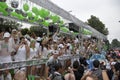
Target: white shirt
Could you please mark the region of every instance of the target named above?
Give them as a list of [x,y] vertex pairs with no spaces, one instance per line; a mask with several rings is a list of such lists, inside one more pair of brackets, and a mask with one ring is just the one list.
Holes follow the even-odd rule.
[[22,45],[18,48],[17,54],[15,56],[15,61],[19,61],[26,60],[26,49],[24,44]]
[[13,37],[12,36],[9,40],[10,48],[10,52],[15,52],[15,50],[16,46],[14,45],[16,45]]
[[37,56],[37,49],[36,48],[32,49],[34,48],[30,48],[30,59],[34,58],[33,57]]
[[35,49],[36,47],[37,51],[39,51],[40,45],[40,43],[36,42],[35,45]]
[[0,56],[9,56],[10,54],[10,44],[6,42],[3,40],[4,41],[0,41]]

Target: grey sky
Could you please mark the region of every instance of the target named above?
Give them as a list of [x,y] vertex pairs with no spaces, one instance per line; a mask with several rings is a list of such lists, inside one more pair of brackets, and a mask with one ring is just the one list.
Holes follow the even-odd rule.
[[73,11],[70,13],[76,16],[76,17],[85,22],[85,20],[86,22],[88,18],[89,19],[91,15],[93,15],[97,17],[104,23],[107,28],[108,28],[109,32],[108,38],[110,41],[110,43],[112,39],[117,38],[120,42],[120,22],[117,21],[120,21],[120,0],[51,0],[52,2],[56,4],[60,7],[68,11]]

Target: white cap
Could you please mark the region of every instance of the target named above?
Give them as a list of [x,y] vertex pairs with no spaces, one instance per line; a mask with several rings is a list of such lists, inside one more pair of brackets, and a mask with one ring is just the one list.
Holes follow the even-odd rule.
[[72,44],[68,43],[67,42],[67,46],[70,46]]
[[10,37],[10,33],[9,32],[5,32],[3,38],[8,37]]
[[15,32],[18,30],[14,29],[13,28],[12,32],[16,31]]
[[63,44],[59,44],[58,47],[60,48],[64,48]]
[[115,65],[117,63],[115,62],[111,62],[111,65]]
[[36,41],[41,41],[41,38],[39,37],[37,37]]

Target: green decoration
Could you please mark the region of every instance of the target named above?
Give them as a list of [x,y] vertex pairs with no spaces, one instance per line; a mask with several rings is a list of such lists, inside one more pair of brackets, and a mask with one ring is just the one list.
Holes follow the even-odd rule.
[[8,12],[4,10],[3,9],[3,14],[4,16],[8,16]]
[[38,15],[37,17],[36,15],[34,18],[35,21],[38,21],[39,19]]
[[4,11],[7,7],[8,9],[8,7],[7,3],[3,2],[0,2],[0,7],[4,9]]
[[56,15],[55,16],[51,16],[51,20],[52,19],[54,23],[58,23],[60,21],[60,17]]
[[42,24],[43,26],[48,27],[49,26],[49,22],[45,21],[43,21]]
[[60,27],[60,30],[64,32],[69,32],[69,29],[65,27]]
[[77,35],[79,34],[79,32],[75,32],[72,34]]
[[0,7],[0,11],[4,16],[8,16],[8,12],[4,9]]
[[84,28],[82,31],[83,34],[86,35],[91,35],[92,33],[92,32]]
[[25,18],[21,15],[23,14],[18,14],[18,19],[20,20],[24,20]]
[[15,12],[11,12],[11,16],[16,17],[18,14]]
[[20,20],[24,20],[26,18],[21,15],[23,14],[19,14],[15,12],[13,12],[12,11],[11,16],[18,18]]
[[39,15],[38,9],[35,7],[33,7],[32,10],[33,13],[35,13],[35,15]]
[[32,12],[29,12],[27,13],[28,17],[33,17],[33,16]]
[[40,16],[40,17],[45,18],[49,17],[50,13],[49,11],[42,8],[42,10],[41,8],[38,12]]
[[29,20],[30,23],[34,23],[34,20]]
[[64,24],[64,20],[63,22],[61,19],[60,24]]
[[28,11],[29,10],[29,6],[26,2],[23,6],[24,11]]
[[0,7],[0,12],[3,12],[3,8]]

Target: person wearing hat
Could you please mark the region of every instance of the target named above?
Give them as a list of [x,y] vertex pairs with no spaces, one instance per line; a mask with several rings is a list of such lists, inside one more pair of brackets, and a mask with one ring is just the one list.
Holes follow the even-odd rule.
[[[16,37],[17,35],[17,30],[15,29],[13,29],[11,35],[10,39],[9,40],[10,48],[10,52],[12,56],[12,60],[14,60],[14,56],[16,52],[16,49],[15,51],[17,44],[18,46],[18,37]],[[16,43],[16,41],[17,41],[17,42]]]
[[[10,33],[9,32],[5,32],[3,36],[3,39],[0,43],[0,64],[5,63],[12,62],[10,50],[9,40],[10,36]],[[7,75],[5,78],[5,80],[12,80],[11,73],[10,75],[9,70],[5,70],[5,74]],[[7,67],[7,64],[6,65]]]
[[11,60],[10,47],[9,43],[10,33],[6,32],[5,32],[3,37],[3,41],[0,42],[0,62],[10,62]]
[[38,54],[39,52],[40,46],[41,38],[39,37],[37,37],[35,44],[35,46],[37,50]]

